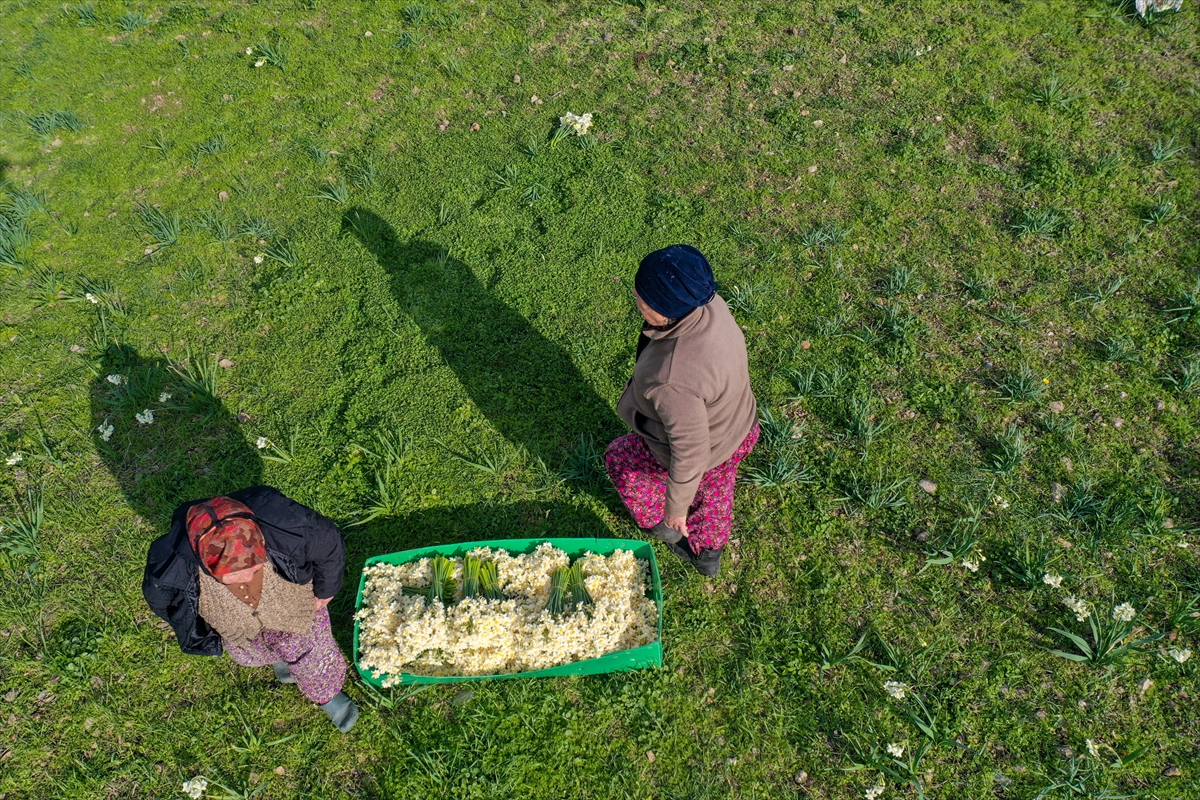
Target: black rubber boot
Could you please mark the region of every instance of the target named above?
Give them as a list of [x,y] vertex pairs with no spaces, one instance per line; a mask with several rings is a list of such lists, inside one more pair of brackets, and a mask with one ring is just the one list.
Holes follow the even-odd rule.
[[719,572],[720,566],[720,559],[723,548],[713,550],[703,549],[698,553],[693,553],[688,543],[682,542],[668,543],[668,548],[679,557],[694,566],[700,574],[710,577],[716,576]]
[[295,680],[290,671],[289,665],[285,662],[281,661],[273,664],[274,673],[278,681],[283,684],[294,684]]
[[351,730],[359,716],[359,710],[355,703],[344,692],[340,693],[326,703],[319,706],[330,718],[339,731],[345,733]]
[[673,544],[678,542],[683,538],[682,533],[666,525],[665,522],[661,521],[649,529],[642,529],[646,534],[655,538],[668,544]]
[[710,577],[716,576],[719,572],[720,568],[720,561],[723,548],[716,549],[702,549],[700,553],[696,555],[694,563],[698,572],[703,575]]

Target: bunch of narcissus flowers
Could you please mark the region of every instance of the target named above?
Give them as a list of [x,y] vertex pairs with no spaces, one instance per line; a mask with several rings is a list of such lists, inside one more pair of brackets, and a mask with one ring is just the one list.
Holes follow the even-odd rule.
[[361,608],[356,616],[359,624],[359,664],[387,687],[398,681],[401,673],[428,675],[483,675],[516,673],[556,666],[648,644],[657,640],[657,606],[645,595],[650,567],[627,550],[617,550],[606,556],[587,553],[573,564],[564,552],[545,542],[530,554],[511,556],[505,549],[475,548],[463,558],[434,557],[399,565],[379,563],[367,568]]

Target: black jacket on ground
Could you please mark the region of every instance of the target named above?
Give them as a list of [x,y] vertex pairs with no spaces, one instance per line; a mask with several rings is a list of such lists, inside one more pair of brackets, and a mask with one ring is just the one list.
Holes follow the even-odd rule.
[[[275,488],[255,486],[226,495],[250,508],[264,535],[266,552],[278,575],[293,583],[302,584],[312,581],[314,596],[322,599],[334,596],[341,588],[345,566],[345,552],[341,534],[333,522],[319,513],[286,497]],[[174,513],[169,532],[151,543],[143,583],[143,594],[152,611],[172,626],[183,653],[218,656],[223,652],[220,635],[198,614],[200,560],[193,550],[186,532],[187,510],[201,499],[181,504]]]

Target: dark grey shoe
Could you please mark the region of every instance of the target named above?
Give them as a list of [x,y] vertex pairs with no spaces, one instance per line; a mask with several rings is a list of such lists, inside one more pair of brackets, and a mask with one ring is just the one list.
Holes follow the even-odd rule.
[[359,716],[359,710],[355,703],[344,692],[340,693],[326,703],[319,706],[329,717],[339,731],[345,733],[351,730]]
[[710,577],[716,576],[719,572],[720,566],[720,559],[723,548],[714,550],[702,549],[699,554],[693,553],[689,545],[685,542],[675,542],[667,545],[670,550],[683,560],[693,565],[700,574]]
[[285,662],[281,661],[273,664],[274,673],[278,681],[283,684],[294,684],[295,680],[290,671],[289,665]]
[[666,525],[665,522],[661,521],[649,529],[641,529],[648,535],[658,539],[668,544],[673,544],[678,542],[683,538],[682,533]]
[[710,577],[716,576],[719,572],[720,568],[720,561],[723,548],[713,549],[702,549],[700,553],[696,555],[694,564],[698,572],[703,575]]

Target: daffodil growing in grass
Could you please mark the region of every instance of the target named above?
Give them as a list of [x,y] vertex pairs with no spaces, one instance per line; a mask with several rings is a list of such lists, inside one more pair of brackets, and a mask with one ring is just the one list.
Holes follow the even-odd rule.
[[579,137],[587,137],[592,123],[592,116],[591,112],[580,115],[571,112],[567,112],[559,118],[559,125],[552,138],[551,145],[556,144],[563,139],[572,135]]
[[1123,603],[1116,606],[1109,615],[1103,615],[1092,605],[1073,597],[1063,602],[1075,613],[1079,621],[1087,620],[1090,633],[1090,639],[1060,628],[1050,627],[1051,631],[1055,632],[1075,646],[1075,651],[1070,651],[1046,648],[1050,653],[1069,660],[1100,666],[1121,664],[1131,656],[1149,651],[1148,645],[1164,637],[1162,632],[1134,638],[1136,611],[1130,603]]
[[208,783],[207,779],[201,776],[197,776],[183,783],[182,788],[183,793],[194,800],[198,800],[204,793],[207,789]]
[[[955,740],[955,733],[938,721],[939,713],[930,709],[923,699],[904,684],[888,682],[905,688],[902,692],[888,692],[895,699],[908,701],[893,706],[900,717],[912,725],[919,740],[916,745],[907,745],[901,742],[863,744],[859,734],[848,735],[847,739],[857,751],[851,759],[851,766],[842,769],[849,772],[877,772],[879,777],[872,788],[867,790],[867,797],[880,797],[888,779],[896,783],[911,786],[919,799],[924,800],[931,773],[924,761],[935,748],[942,747],[971,752],[966,746]],[[869,729],[863,736],[874,735]]]
[[986,505],[967,502],[968,515],[955,521],[950,531],[939,538],[938,543],[934,548],[925,552],[926,559],[921,572],[932,566],[942,566],[958,563],[969,573],[977,573],[986,558],[982,553],[980,545],[981,539],[980,526]]

